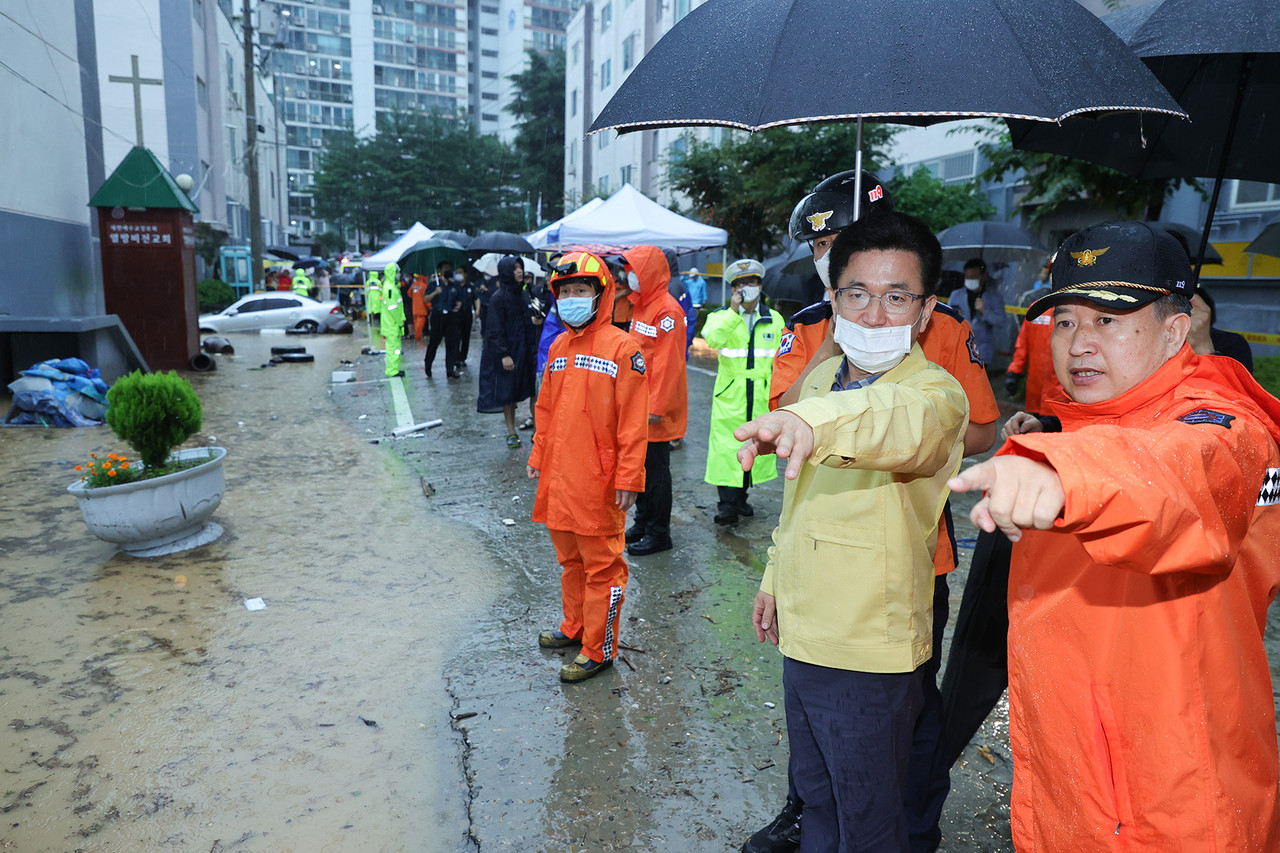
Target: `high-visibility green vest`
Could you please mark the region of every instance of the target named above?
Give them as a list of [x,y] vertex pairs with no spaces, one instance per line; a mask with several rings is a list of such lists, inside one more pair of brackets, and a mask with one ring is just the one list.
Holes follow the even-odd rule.
[[376,271],[369,271],[366,281],[366,309],[369,314],[377,314],[381,313],[382,307],[382,284],[379,275]]
[[382,278],[383,282],[380,295],[382,324],[381,328],[384,335],[388,337],[398,336],[402,335],[405,318],[402,294],[399,289],[398,277],[398,266],[392,262],[385,267]]
[[749,331],[746,319],[733,308],[720,309],[709,314],[703,328],[703,336],[709,347],[718,350],[718,366],[713,395],[705,481],[718,486],[740,486],[769,481],[777,476],[776,457],[771,455],[757,457],[747,480],[736,456],[742,443],[733,438],[733,430],[747,421],[767,413],[772,365],[785,330],[782,317],[761,302],[758,306],[759,318]]

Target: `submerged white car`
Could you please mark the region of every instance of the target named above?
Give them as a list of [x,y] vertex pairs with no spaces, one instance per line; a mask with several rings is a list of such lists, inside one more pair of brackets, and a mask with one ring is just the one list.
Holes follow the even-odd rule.
[[276,328],[318,331],[331,315],[342,316],[341,308],[336,301],[321,302],[285,291],[252,294],[242,298],[219,313],[200,315],[198,323],[200,333],[214,333],[219,334],[236,331],[253,331]]

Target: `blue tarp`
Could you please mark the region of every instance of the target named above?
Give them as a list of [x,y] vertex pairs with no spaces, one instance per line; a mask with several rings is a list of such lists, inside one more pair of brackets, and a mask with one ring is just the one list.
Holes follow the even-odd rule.
[[63,427],[102,425],[108,405],[106,395],[109,387],[100,377],[99,371],[78,358],[47,360],[22,371],[22,376],[8,386],[13,393],[14,402],[4,422],[8,425],[37,425]]

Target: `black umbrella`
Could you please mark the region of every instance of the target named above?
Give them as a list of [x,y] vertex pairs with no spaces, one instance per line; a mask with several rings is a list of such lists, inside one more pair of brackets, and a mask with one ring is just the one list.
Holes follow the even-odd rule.
[[1262,254],[1275,257],[1280,257],[1280,222],[1275,222],[1265,227],[1253,241],[1244,249],[1244,253],[1257,254]]
[[482,232],[467,244],[467,251],[472,254],[479,255],[494,252],[502,254],[525,254],[532,255],[537,251],[524,237],[509,232],[497,231]]
[[279,259],[293,261],[297,261],[301,259],[301,255],[287,247],[275,246],[269,246],[264,250],[269,254]]
[[418,242],[406,250],[397,263],[400,273],[406,276],[421,275],[428,276],[435,273],[439,264],[446,261],[456,266],[467,263],[467,252],[460,243],[433,235],[432,237]]
[[1190,177],[1215,178],[1214,187],[1198,254],[1204,253],[1224,177],[1280,184],[1280,108],[1280,4],[1273,0],[1157,0],[1148,4],[1108,15],[1101,19],[1130,45],[1191,116],[1191,122],[1171,121],[1161,116],[1115,116],[1058,128],[1010,122],[1012,141],[1019,148],[1058,153],[1103,164],[1134,176],[1151,178]]
[[[1151,221],[1151,225],[1181,236],[1180,242],[1185,241],[1189,255],[1189,257],[1202,242],[1202,231],[1185,224],[1167,221]],[[1203,263],[1211,265],[1224,263],[1220,253],[1211,245],[1207,245],[1205,252]],[[1191,263],[1196,264],[1194,256]]]
[[295,269],[309,269],[323,267],[327,267],[327,263],[324,259],[316,257],[304,257],[296,260],[292,267]]
[[[684,17],[651,49],[602,110],[589,132],[613,128],[623,132],[673,126],[720,125],[754,130],[781,125],[840,120],[865,119],[923,125],[969,117],[1023,118],[1054,122],[1089,112],[1125,110],[1179,112],[1176,103],[1116,35],[1074,0],[974,0],[940,3],[935,0],[881,0],[875,3],[832,3],[827,0],[710,0]],[[861,169],[861,144],[854,165]]]
[[786,301],[809,305],[821,299],[823,287],[814,265],[812,253],[807,243],[795,239],[784,252],[763,261],[765,272],[762,282],[763,291],[773,302]]
[[1006,263],[1023,261],[1036,254],[1047,255],[1050,251],[1035,235],[1012,223],[993,221],[975,221],[953,225],[936,235],[944,251],[959,254],[967,253],[992,263]]
[[451,240],[465,247],[470,243],[472,239],[471,235],[467,234],[466,232],[453,230],[439,230],[433,232],[432,236],[436,238]]

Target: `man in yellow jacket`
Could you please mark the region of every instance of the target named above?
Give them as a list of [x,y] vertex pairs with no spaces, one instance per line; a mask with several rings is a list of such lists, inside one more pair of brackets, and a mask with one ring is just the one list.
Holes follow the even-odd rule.
[[922,701],[922,666],[931,656],[931,612],[938,521],[948,495],[947,480],[960,466],[969,407],[963,387],[947,371],[927,361],[916,341],[933,314],[942,250],[927,225],[912,216],[891,212],[864,218],[841,232],[830,251],[834,339],[844,353],[817,365],[803,381],[799,401],[736,429],[742,468],[748,471],[757,456],[774,452],[788,461],[783,509],[752,617],[758,638],[776,643],[784,656],[783,680],[793,780],[804,805],[802,848],[815,850],[908,851],[904,796],[914,723]]

